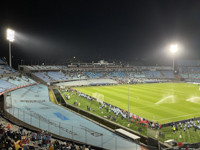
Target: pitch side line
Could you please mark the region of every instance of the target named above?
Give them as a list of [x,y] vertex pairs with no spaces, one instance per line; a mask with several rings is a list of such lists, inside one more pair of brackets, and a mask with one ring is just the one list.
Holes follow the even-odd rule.
[[195,114],[181,115],[183,116],[172,117],[158,120],[154,120],[157,121],[161,121],[170,119],[183,117],[197,114],[200,114],[200,113],[193,113]]

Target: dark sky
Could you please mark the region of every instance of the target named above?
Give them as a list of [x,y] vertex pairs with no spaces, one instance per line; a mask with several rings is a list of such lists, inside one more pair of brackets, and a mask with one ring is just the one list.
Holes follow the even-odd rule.
[[1,1],[0,18],[1,31],[0,36],[0,57],[8,57],[8,43],[5,39],[5,32],[8,26],[16,31],[16,40],[12,45],[13,59],[25,59],[27,64],[31,60],[35,61],[36,58],[45,59],[50,62],[53,58],[60,59],[68,59],[74,56],[78,59],[82,59],[89,61],[100,59],[114,59],[131,61],[137,58],[143,58],[160,62],[164,61],[168,62],[172,58],[168,53],[168,46],[174,43],[178,43],[181,50],[178,55],[179,59],[187,58],[192,59],[200,59],[200,1],[186,0],[109,0],[90,0],[92,1],[82,0],[78,1],[74,0],[68,1],[69,0],[61,1],[57,0],[53,1],[45,1],[29,0],[23,1],[19,0],[13,1]]

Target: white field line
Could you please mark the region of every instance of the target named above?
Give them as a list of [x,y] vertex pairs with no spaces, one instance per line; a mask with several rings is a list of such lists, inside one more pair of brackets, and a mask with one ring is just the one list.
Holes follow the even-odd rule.
[[200,114],[200,113],[196,113],[192,114],[189,114],[175,117],[163,118],[165,119],[156,120],[154,121],[158,121],[169,120],[170,119],[183,117],[193,115]]

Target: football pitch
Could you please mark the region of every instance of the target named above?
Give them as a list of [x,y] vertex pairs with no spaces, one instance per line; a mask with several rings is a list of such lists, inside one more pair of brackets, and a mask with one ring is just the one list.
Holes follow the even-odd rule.
[[120,85],[108,86],[97,86],[83,87],[79,87],[73,88],[90,96],[99,95],[99,98],[105,102],[118,107],[122,109],[128,110],[128,96],[129,98],[129,108],[130,112],[139,116],[155,122],[162,123],[160,124],[192,118],[196,117],[200,117],[200,89],[198,85],[186,83],[155,83],[151,84]]

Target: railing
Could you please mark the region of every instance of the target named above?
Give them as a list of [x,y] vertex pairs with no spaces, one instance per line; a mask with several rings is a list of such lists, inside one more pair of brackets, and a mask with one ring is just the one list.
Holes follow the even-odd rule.
[[33,111],[28,107],[25,107],[25,109],[18,108],[14,107],[10,107],[5,109],[9,114],[25,123],[40,129],[43,130],[47,131],[58,136],[76,141],[90,145],[107,149],[116,149],[114,150],[121,149],[126,149],[126,145],[130,145],[132,150],[137,150],[141,149],[139,145],[136,144],[121,138],[121,137],[114,135],[114,133],[110,134],[100,133],[90,129],[89,125],[81,125],[78,127],[71,124],[61,123],[63,122],[57,122],[53,120],[47,119],[47,117],[43,116],[40,115]]
[[5,89],[2,93],[1,91],[0,95],[4,95],[2,94],[7,93],[18,89],[31,86],[41,84],[39,83],[32,83],[34,84],[23,85],[17,86],[13,88],[7,89]]

